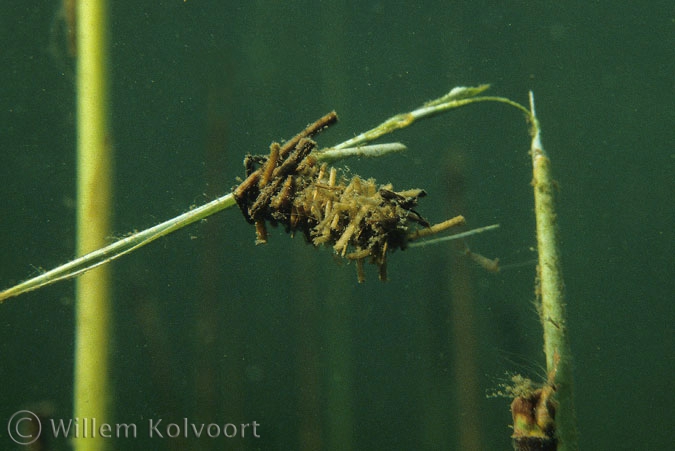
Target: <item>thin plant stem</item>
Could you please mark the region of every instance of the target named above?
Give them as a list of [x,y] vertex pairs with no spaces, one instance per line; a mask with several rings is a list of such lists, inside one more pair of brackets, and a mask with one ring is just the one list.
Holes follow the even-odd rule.
[[371,158],[380,157],[390,153],[403,151],[407,149],[406,146],[401,143],[396,142],[394,143],[388,143],[372,145],[359,146],[355,147],[331,148],[323,149],[316,153],[317,159],[323,162],[330,163],[340,160],[352,157],[362,157]]
[[558,442],[558,450],[572,451],[578,449],[575,414],[572,392],[572,363],[567,331],[563,282],[558,241],[558,228],[555,210],[555,184],[551,176],[551,163],[541,143],[541,130],[536,116],[533,93],[530,91],[530,107],[533,124],[533,137],[531,147],[531,152],[533,171],[533,181],[538,257],[537,277],[538,283],[536,291],[539,299],[538,309],[544,332],[544,349],[550,382],[554,385],[557,400],[559,404],[556,410],[556,427]]
[[442,242],[451,241],[464,238],[481,233],[499,228],[499,224],[493,224],[491,225],[473,229],[467,231],[433,239],[429,239],[417,242],[412,242],[407,245],[411,248],[438,244]]
[[363,143],[372,141],[384,135],[409,126],[420,119],[429,118],[453,109],[480,102],[493,102],[504,103],[519,109],[529,116],[529,111],[522,105],[507,98],[495,96],[475,96],[489,88],[489,84],[476,87],[456,87],[444,96],[426,103],[422,106],[410,112],[393,116],[374,128],[358,135],[331,148],[340,149],[348,147],[357,147]]
[[236,205],[233,194],[229,193],[206,204],[142,231],[133,234],[51,270],[8,289],[0,293],[0,301],[49,285],[56,282],[76,277],[92,269],[110,262],[164,236],[210,216],[218,212]]
[[[110,262],[170,233],[236,205],[233,197],[230,193],[169,220],[120,240],[0,292],[0,303],[9,298],[64,280],[79,276],[92,269]],[[487,89],[490,85],[483,85],[476,87],[456,87],[444,96],[428,102],[411,112],[395,115],[372,129],[334,146],[316,152],[317,159],[321,161],[334,161],[354,156],[367,157],[379,157],[389,153],[403,150],[405,146],[399,143],[388,143],[369,146],[365,144],[395,131],[409,126],[418,120],[431,117],[469,104],[486,101],[504,103],[519,109],[529,115],[529,111],[521,105],[506,98],[491,96],[476,96]]]
[[[103,246],[110,231],[112,200],[112,160],[108,121],[107,62],[107,2],[103,0],[77,2],[77,46],[78,50],[77,73],[77,150],[78,154],[77,201],[77,254],[85,254]],[[109,421],[111,394],[109,380],[109,349],[111,325],[111,291],[110,274],[108,268],[99,268],[77,280],[76,299],[74,391],[74,417],[94,419],[102,424]],[[100,435],[96,437],[76,438],[73,445],[76,450],[98,450],[106,448],[106,440]]]

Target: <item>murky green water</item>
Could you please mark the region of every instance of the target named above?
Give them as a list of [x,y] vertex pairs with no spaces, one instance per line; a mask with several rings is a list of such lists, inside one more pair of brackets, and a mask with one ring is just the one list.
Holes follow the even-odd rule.
[[[673,417],[673,230],[673,8],[667,3],[603,2],[553,5],[430,2],[412,7],[380,2],[215,2],[167,0],[149,6],[127,1],[112,2],[110,42],[111,118],[115,156],[115,234],[145,228],[229,191],[243,174],[243,155],[267,153],[270,142],[288,138],[331,109],[340,113],[340,124],[317,137],[321,145],[335,144],[459,85],[494,84],[491,93],[526,103],[528,90],[534,90],[545,140],[560,187],[559,211],[571,339],[575,360],[576,405],[582,449],[667,449]],[[534,306],[534,242],[527,127],[520,113],[501,104],[479,104],[418,124],[391,137],[409,145],[406,154],[346,163],[351,172],[399,187],[427,189],[417,211],[434,223],[461,212],[472,228],[499,222],[501,229],[469,239],[470,249],[501,261],[504,271],[488,273],[460,258],[455,246],[441,245],[393,253],[389,259],[389,281],[381,284],[373,267],[366,267],[366,284],[357,284],[355,267],[341,262],[327,249],[316,250],[274,228],[266,246],[254,246],[255,232],[237,210],[227,211],[114,263],[114,336],[110,345],[115,413],[108,423],[136,425],[136,437],[109,440],[111,449],[511,449],[509,400],[485,397],[515,372],[540,380],[544,377],[541,332]],[[0,73],[1,213],[0,284],[3,288],[69,259],[74,253],[75,177],[75,60],[69,55],[68,34],[57,4],[11,1],[0,7],[3,69]],[[0,304],[0,397],[1,449],[16,449],[4,426],[15,412],[24,408],[42,415],[49,449],[69,449],[69,440],[54,436],[49,420],[72,420],[74,283],[66,282]]]

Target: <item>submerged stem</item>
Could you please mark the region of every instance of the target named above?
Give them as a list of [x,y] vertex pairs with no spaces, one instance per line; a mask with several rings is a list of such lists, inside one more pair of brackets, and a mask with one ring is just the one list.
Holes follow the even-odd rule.
[[[109,116],[108,54],[109,9],[107,0],[99,0],[95,2],[82,1],[77,3],[77,122],[77,254],[81,255],[104,246],[111,229],[113,197],[113,154]],[[113,398],[110,370],[111,338],[113,328],[112,311],[112,280],[109,268],[102,267],[77,280],[75,295],[75,320],[73,410],[74,416],[81,418],[94,418],[106,423],[110,421]],[[83,438],[76,434],[72,443],[74,451],[97,451],[106,449],[106,440],[103,436]]]
[[559,441],[559,450],[574,450],[578,449],[572,389],[572,363],[567,332],[564,295],[559,246],[554,194],[555,190],[551,174],[551,165],[542,145],[540,129],[535,112],[533,95],[530,91],[530,106],[534,130],[531,148],[533,171],[533,181],[538,257],[538,266],[537,270],[538,280],[537,294],[539,299],[539,313],[544,332],[544,349],[546,357],[547,371],[554,387],[559,405],[556,416],[557,437]]
[[49,285],[53,283],[75,277],[129,253],[159,238],[169,234],[195,222],[206,218],[218,212],[236,205],[233,195],[229,193],[210,202],[152,227],[124,238],[105,247],[82,256],[56,268],[23,282],[0,293],[0,302],[11,297]]
[[389,143],[352,147],[342,147],[338,149],[335,147],[323,149],[315,153],[315,155],[319,161],[328,163],[352,157],[362,157],[373,158],[383,156],[389,153],[400,152],[406,150],[406,146],[398,142],[393,143]]
[[410,112],[395,115],[374,128],[358,135],[333,147],[333,149],[341,149],[347,147],[355,147],[367,142],[373,141],[384,135],[409,126],[419,119],[429,118],[447,111],[471,104],[482,102],[493,102],[504,103],[523,111],[529,118],[530,112],[526,107],[505,97],[491,96],[475,96],[489,88],[489,84],[476,87],[456,87],[444,96],[426,103],[422,106]]
[[[218,212],[236,205],[233,194],[229,193],[202,206],[189,211],[155,226],[129,236],[21,283],[0,292],[0,303],[7,299],[57,282],[75,277],[129,253],[159,238],[169,234],[197,221],[204,219]],[[368,157],[377,157],[392,152],[403,150],[405,146],[399,143],[382,144],[371,146],[362,145],[394,131],[406,127],[420,119],[432,117],[443,112],[473,103],[489,101],[508,104],[530,115],[529,110],[518,103],[502,97],[485,96],[477,97],[477,95],[488,89],[489,85],[481,85],[477,87],[456,87],[444,96],[428,102],[411,112],[395,115],[376,127],[353,138],[323,150],[316,152],[317,160],[333,161],[353,156]]]
[[473,229],[463,232],[441,237],[432,239],[429,239],[417,242],[412,242],[407,245],[411,248],[438,244],[442,242],[451,241],[464,238],[481,233],[499,228],[499,224],[493,224],[486,226],[482,227]]

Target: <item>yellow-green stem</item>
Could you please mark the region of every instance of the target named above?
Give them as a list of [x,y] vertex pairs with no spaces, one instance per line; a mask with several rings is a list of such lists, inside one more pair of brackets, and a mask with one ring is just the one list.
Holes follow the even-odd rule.
[[555,184],[551,176],[551,165],[541,143],[540,129],[535,113],[533,96],[530,92],[531,116],[533,121],[534,133],[531,148],[533,171],[533,181],[538,257],[538,282],[539,312],[544,332],[544,348],[549,379],[556,387],[556,398],[559,403],[556,414],[556,429],[559,442],[558,450],[574,450],[578,449],[572,389],[572,369],[571,354],[567,334],[563,280],[562,276],[554,195]]
[[[77,254],[81,255],[103,247],[110,232],[112,201],[112,157],[108,123],[107,62],[107,2],[103,0],[79,0],[77,4],[77,48],[78,52],[77,71],[77,150],[78,154],[77,201]],[[108,267],[100,267],[78,278],[76,288],[76,327],[74,407],[74,416],[82,421],[86,418],[88,424],[109,422],[110,405],[108,349],[111,329],[110,276]],[[83,432],[74,442],[75,450],[97,450],[105,448],[105,439],[94,431]]]

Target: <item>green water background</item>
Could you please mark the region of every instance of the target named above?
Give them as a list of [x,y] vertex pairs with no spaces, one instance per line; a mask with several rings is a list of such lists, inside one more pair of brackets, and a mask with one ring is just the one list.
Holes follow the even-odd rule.
[[[167,0],[146,5],[124,0],[111,4],[111,116],[115,154],[115,229],[119,235],[155,224],[228,191],[243,173],[243,154],[266,153],[270,142],[287,138],[333,108],[340,114],[340,124],[318,137],[322,146],[339,142],[459,85],[493,84],[492,92],[526,103],[528,90],[534,90],[546,145],[560,186],[559,213],[581,449],[668,449],[673,422],[673,257],[675,10],[671,2],[385,2],[218,2]],[[410,146],[406,154],[346,163],[352,172],[401,188],[422,187],[429,193],[418,210],[433,223],[461,212],[472,227],[500,223],[500,230],[470,239],[471,248],[513,267],[495,275],[457,261],[453,246],[414,249],[390,255],[388,283],[378,283],[374,268],[367,268],[367,283],[358,286],[354,267],[275,229],[267,246],[254,246],[254,230],[232,209],[114,263],[115,336],[112,346],[116,422],[144,424],[149,418],[200,423],[260,423],[260,439],[151,440],[140,430],[138,439],[112,443],[113,449],[457,449],[471,426],[482,449],[510,449],[508,399],[486,397],[514,371],[542,381],[541,329],[534,308],[534,240],[527,128],[520,113],[502,105],[480,104],[427,121],[392,136]],[[1,58],[0,85],[0,207],[0,284],[4,287],[70,259],[74,250],[75,140],[74,61],[69,57],[58,3],[7,0],[0,7]],[[72,418],[73,284],[67,281],[0,305],[0,448],[13,449],[4,424],[17,409],[35,409],[52,418]],[[450,289],[453,273],[468,285],[472,307],[459,318]],[[468,388],[458,381],[457,362],[468,355],[474,371]],[[461,342],[455,338],[459,323],[471,326]],[[52,440],[53,449],[68,449],[67,440]]]

